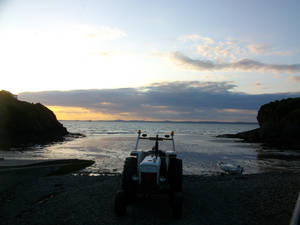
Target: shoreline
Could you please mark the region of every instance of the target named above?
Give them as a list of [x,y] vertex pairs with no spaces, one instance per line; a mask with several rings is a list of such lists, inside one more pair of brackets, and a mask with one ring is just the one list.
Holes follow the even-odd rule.
[[183,183],[184,199],[183,218],[177,221],[172,218],[167,196],[153,196],[147,199],[139,199],[133,204],[129,206],[127,216],[119,218],[113,214],[113,201],[115,193],[121,188],[121,175],[105,175],[98,176],[70,175],[39,177],[34,180],[30,180],[0,194],[1,207],[0,216],[3,223],[8,224],[107,224],[208,224],[289,224],[300,189],[300,172],[273,172],[271,173],[251,174],[238,177],[227,175],[208,176],[184,175]]

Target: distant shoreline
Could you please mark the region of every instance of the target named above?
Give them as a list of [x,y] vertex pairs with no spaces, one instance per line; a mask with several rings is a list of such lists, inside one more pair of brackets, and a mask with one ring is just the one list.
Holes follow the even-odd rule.
[[135,120],[60,120],[58,121],[76,122],[117,122],[132,123],[136,122],[143,123],[182,123],[201,124],[249,124],[258,125],[258,123],[256,122],[238,122],[240,121],[234,122],[230,122],[212,121],[168,121],[170,120],[162,121],[153,121]]

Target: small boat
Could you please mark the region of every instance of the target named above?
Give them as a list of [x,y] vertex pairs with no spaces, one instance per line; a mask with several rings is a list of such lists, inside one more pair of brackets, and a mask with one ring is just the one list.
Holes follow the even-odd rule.
[[239,165],[236,166],[232,164],[222,162],[218,162],[217,164],[220,168],[221,169],[225,172],[229,174],[242,174],[244,169]]
[[0,161],[0,193],[5,190],[13,187],[14,186],[27,180],[35,179],[38,177],[53,175],[58,175],[70,173],[84,168],[92,165],[95,162],[91,160],[67,159],[45,160],[8,159],[6,158]]

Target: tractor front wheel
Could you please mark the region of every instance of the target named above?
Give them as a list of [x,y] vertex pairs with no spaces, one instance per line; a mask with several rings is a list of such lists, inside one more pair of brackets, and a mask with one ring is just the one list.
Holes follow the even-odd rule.
[[137,158],[131,157],[127,157],[124,165],[122,177],[122,188],[125,193],[127,196],[128,200],[131,200],[135,198],[137,189],[137,183],[134,181],[133,181],[132,177],[137,174]]

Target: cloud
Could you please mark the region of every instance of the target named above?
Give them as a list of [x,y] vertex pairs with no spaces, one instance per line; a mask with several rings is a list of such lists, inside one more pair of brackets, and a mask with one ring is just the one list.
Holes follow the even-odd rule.
[[193,59],[179,52],[174,52],[170,54],[170,58],[178,64],[183,67],[187,69],[191,69],[199,71],[207,71],[226,70],[249,71],[258,71],[263,72],[268,71],[276,73],[282,72],[293,73],[300,73],[300,64],[268,64],[253,60],[249,59],[243,59],[239,61],[228,63],[216,63],[210,60]]
[[114,40],[122,38],[127,36],[127,34],[123,31],[118,28],[115,28],[107,26],[101,26],[97,27],[89,25],[78,25],[76,29],[85,37],[91,39],[95,39],[95,38],[103,40]]
[[290,80],[300,82],[300,76],[291,76],[287,78]]
[[232,92],[236,85],[226,82],[207,82],[191,81],[181,82],[171,82],[155,83],[147,86],[136,88],[106,89],[62,91],[28,92],[18,94],[20,99],[33,102],[40,102],[45,105],[59,107],[72,107],[76,108],[78,112],[85,112],[84,109],[91,113],[93,120],[97,114],[104,116],[97,119],[109,118],[120,119],[171,120],[189,120],[193,121],[197,120],[224,121],[256,121],[255,113],[261,105],[271,101],[289,97],[299,96],[300,93],[289,94],[289,93],[250,95],[243,93]]
[[247,47],[249,51],[249,53],[256,55],[271,55],[286,56],[290,56],[298,52],[297,50],[287,50],[277,49],[273,48],[270,44],[250,44],[252,45],[248,45]]
[[205,43],[206,44],[213,44],[216,42],[211,38],[202,36],[198,34],[192,34],[188,35],[184,35],[179,38],[179,40],[181,40],[185,42],[188,41],[199,41],[199,40]]
[[272,49],[271,45],[266,44],[263,44],[259,45],[249,45],[248,48],[251,53],[256,54],[263,54],[270,51],[271,49],[272,51]]
[[230,39],[218,41],[213,39],[209,37],[205,37],[199,34],[191,34],[189,35],[184,35],[179,38],[179,40],[186,42],[191,41],[195,48],[195,44],[196,42],[196,47],[197,53],[209,59],[219,60],[221,59],[232,60],[236,60],[237,58],[244,57],[249,53],[249,49],[245,48],[245,43],[240,41]]
[[184,42],[192,42],[192,48],[196,48],[197,53],[206,58],[210,60],[225,61],[236,61],[242,58],[249,58],[254,55],[269,55],[286,56],[290,56],[299,52],[299,50],[295,49],[291,50],[287,49],[282,49],[273,47],[270,43],[259,44],[255,43],[250,43],[247,41],[236,40],[229,38],[222,40],[215,40],[209,37],[206,37],[199,34],[190,34],[188,35],[184,35],[178,38]]
[[262,90],[266,88],[259,82],[256,82],[254,85],[255,89],[258,90]]
[[300,50],[274,50],[274,51],[270,53],[270,55],[274,55],[285,56],[289,56],[293,55],[300,52],[298,51]]
[[202,56],[206,57],[210,59],[221,60],[219,59],[226,60],[236,60],[236,59],[247,55],[247,50],[241,46],[239,42],[237,41],[228,40],[223,42],[221,41],[210,44],[206,43],[197,45],[197,53],[198,53]]
[[252,114],[253,115],[257,115],[257,110],[252,110],[236,109],[228,109],[227,108],[220,110],[220,111],[232,113],[240,113],[238,114],[242,113],[250,115]]

